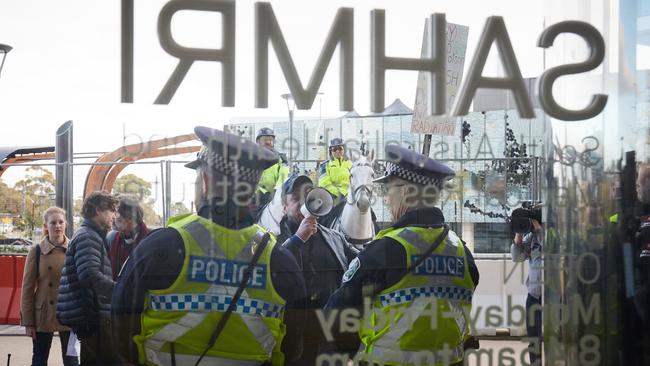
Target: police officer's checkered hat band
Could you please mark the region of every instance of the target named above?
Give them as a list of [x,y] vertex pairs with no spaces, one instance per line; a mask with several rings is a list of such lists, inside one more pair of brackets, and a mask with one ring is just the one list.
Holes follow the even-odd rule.
[[238,164],[238,162],[233,160],[229,161],[222,156],[213,151],[209,152],[206,150],[204,158],[203,156],[203,161],[208,163],[211,169],[215,170],[222,173],[227,176],[230,176],[241,182],[246,182],[254,184],[257,184],[262,173],[262,170],[254,169]]
[[387,162],[386,167],[386,171],[385,175],[390,176],[394,176],[405,180],[414,183],[422,185],[433,185],[440,186],[442,182],[441,179],[434,178],[423,175],[415,171],[404,168],[397,164],[391,162]]
[[206,127],[196,127],[194,132],[204,145],[197,155],[197,160],[184,165],[189,168],[194,169],[201,165],[206,165],[212,170],[224,175],[229,180],[253,184],[257,184],[264,170],[277,163],[278,155],[270,150],[259,146],[255,143],[232,134]]
[[444,181],[455,175],[454,171],[445,165],[424,155],[395,144],[390,144],[385,147],[386,164],[385,176],[374,180],[377,183],[384,183],[391,177],[400,178],[409,182],[420,185],[433,185],[441,189]]

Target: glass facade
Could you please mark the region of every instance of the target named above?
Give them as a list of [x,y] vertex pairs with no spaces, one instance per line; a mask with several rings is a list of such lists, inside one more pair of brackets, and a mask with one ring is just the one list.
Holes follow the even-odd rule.
[[[548,119],[541,117],[541,110],[536,110],[540,117],[533,119],[521,119],[515,110],[509,110],[473,112],[458,120],[459,127],[466,122],[469,129],[463,141],[461,128],[456,128],[454,136],[433,136],[429,156],[447,164],[458,173],[452,188],[440,203],[446,219],[468,243],[484,243],[473,248],[478,253],[509,253],[509,246],[487,244],[493,240],[489,225],[473,225],[490,223],[504,224],[511,211],[522,202],[540,198],[543,175],[539,173],[551,139]],[[347,117],[319,120],[293,120],[294,158],[294,170],[309,175],[316,181],[318,177],[316,166],[326,159],[327,146],[332,138],[343,136],[348,150],[348,157],[354,161],[360,155],[362,142],[368,154],[374,151],[377,162],[375,176],[382,175],[385,164],[384,145],[397,144],[418,151],[422,151],[423,135],[411,132],[412,114]],[[265,126],[273,128],[276,135],[276,150],[289,156],[289,122],[246,122],[239,119],[237,123],[229,124],[227,128],[247,138],[254,139],[255,133]],[[372,206],[380,228],[390,224],[390,216],[378,189]]]
[[[451,233],[444,245],[456,245],[423,255],[419,243],[433,244],[431,230],[418,237],[394,232],[390,239],[378,238],[372,245],[368,240],[354,243],[361,252],[357,260],[351,258],[358,253],[346,247],[343,255],[329,246],[319,252],[300,238],[296,240],[295,232],[285,236],[288,260],[307,284],[304,303],[317,304],[308,309],[313,316],[300,324],[314,331],[303,337],[312,352],[309,365],[347,364],[359,348],[360,340],[399,350],[404,364],[417,364],[406,356],[412,350],[450,329],[419,329],[422,340],[405,332],[377,341],[385,332],[358,334],[367,331],[359,322],[365,320],[362,313],[379,309],[382,313],[373,312],[371,322],[384,316],[389,330],[404,329],[399,309],[415,309],[418,317],[435,307],[454,313],[450,318],[467,325],[472,336],[481,338],[479,350],[468,351],[466,358],[473,365],[490,364],[529,364],[531,353],[541,353],[544,365],[650,365],[650,0],[567,0],[470,2],[311,2],[308,7],[328,10],[327,16],[306,11],[304,3],[274,1],[271,4],[237,2],[237,21],[251,27],[242,31],[237,24],[238,38],[223,39],[222,47],[237,40],[237,91],[249,99],[242,108],[241,95],[237,94],[237,106],[214,107],[228,92],[234,95],[234,85],[218,83],[206,76],[204,67],[217,59],[225,71],[228,65],[211,48],[199,49],[190,47],[196,39],[208,42],[196,32],[181,33],[179,41],[165,43],[162,38],[184,27],[192,28],[192,18],[178,17],[172,25],[170,9],[186,3],[198,8],[181,9],[200,14],[209,11],[200,7],[234,4],[226,1],[156,1],[156,18],[139,19],[135,24],[149,24],[149,30],[156,29],[153,19],[163,19],[163,7],[169,16],[169,28],[175,28],[156,40],[164,45],[159,51],[159,42],[152,43],[155,52],[150,55],[142,50],[143,39],[136,31],[136,63],[151,63],[151,68],[170,78],[165,82],[149,70],[136,73],[137,100],[144,100],[143,91],[162,87],[153,110],[137,109],[141,104],[122,102],[115,106],[88,103],[87,96],[105,95],[108,82],[99,77],[109,73],[93,69],[92,73],[75,80],[53,79],[57,85],[74,85],[74,93],[68,89],[56,93],[44,87],[40,100],[53,99],[65,111],[55,110],[57,118],[75,114],[80,105],[89,104],[94,110],[81,115],[91,115],[103,129],[117,120],[153,120],[150,129],[186,124],[169,134],[190,133],[193,126],[186,121],[203,120],[208,115],[206,124],[220,128],[226,119],[224,130],[254,141],[256,134],[262,127],[271,127],[276,133],[275,150],[287,156],[291,171],[306,174],[316,183],[319,177],[320,165],[327,160],[331,138],[341,137],[346,143],[346,155],[354,162],[361,154],[374,156],[374,176],[379,178],[387,170],[385,147],[395,143],[426,155],[452,168],[456,175],[444,189],[437,206],[452,231],[465,245]],[[386,74],[385,100],[395,100],[384,112],[370,112],[369,103],[373,98],[366,84],[374,87],[377,76],[368,72],[380,61],[368,57],[379,46],[373,43],[383,33],[377,30],[377,8],[387,7],[389,29],[385,54],[407,56],[403,44],[411,37],[394,36],[400,34],[396,29],[415,20],[419,22],[431,13],[446,13],[448,21],[469,27],[463,77],[453,82],[470,78],[472,70],[483,67],[473,78],[501,78],[500,82],[493,79],[483,79],[484,84],[471,94],[471,107],[466,115],[448,119],[455,127],[452,135],[425,135],[411,131],[417,102],[397,94],[416,94],[417,85],[414,76],[412,86],[404,76],[403,71],[390,70]],[[322,51],[324,36],[310,33],[317,18],[334,19],[338,7],[356,5],[360,9],[352,16],[358,29],[340,28],[354,32],[354,65],[345,64],[345,42],[338,43],[336,51],[342,56],[338,71],[345,76],[345,66],[354,66],[356,110],[337,117],[339,103],[326,106],[325,118],[302,117],[315,111],[298,111],[298,118],[239,117],[277,113],[277,108],[252,108],[262,93],[255,89],[264,85],[267,99],[281,87],[285,93],[290,78],[285,75],[297,67],[304,94],[307,71],[315,70],[311,81],[318,84],[318,68],[309,70],[315,61],[304,56]],[[156,148],[138,165],[134,163],[143,157],[136,154],[118,162],[81,160],[96,159],[105,153],[89,153],[88,157],[78,157],[74,178],[77,192],[90,165],[131,164],[118,180],[115,179],[122,170],[111,173],[110,179],[124,186],[136,185],[136,191],[123,189],[123,193],[143,193],[150,227],[166,226],[170,216],[196,211],[197,198],[204,203],[209,200],[201,196],[201,181],[181,165],[192,159],[198,147],[179,160],[167,160],[168,155]],[[0,182],[0,234],[3,236],[28,233],[34,241],[45,236],[39,215],[56,200],[54,168],[38,169],[13,176],[12,186],[4,181]],[[300,286],[281,282],[249,292],[256,295],[268,290],[259,299],[247,298],[238,314],[238,329],[242,334],[226,334],[227,341],[219,346],[220,357],[241,345],[233,340],[244,339],[256,352],[257,361],[270,353],[266,348],[273,337],[265,333],[271,323],[276,333],[285,326],[274,323],[283,316],[282,311],[267,312],[282,295],[273,287],[289,287],[288,293]],[[166,357],[177,350],[188,357],[178,364],[194,364],[199,343],[209,339],[215,317],[203,324],[206,314],[222,313],[228,304],[221,297],[218,305],[201,298],[204,312],[187,322],[191,330],[179,336],[179,325],[166,319],[147,318],[152,323],[166,325],[161,337],[140,351],[140,364],[143,357]],[[267,34],[258,27],[269,25],[256,22],[268,15],[269,5],[283,15],[276,17],[282,27],[297,27],[284,33],[292,58],[290,68],[286,54],[269,56],[271,63],[266,59],[268,80],[258,85],[258,53],[253,56],[253,47],[240,39],[250,36],[250,40]],[[373,302],[356,303],[357,307],[334,307],[342,319],[341,328],[345,345],[354,344],[339,360],[322,350],[337,349],[322,339],[342,336],[332,335],[332,322],[339,321],[322,312],[329,299],[333,301],[354,292],[348,283],[354,283],[356,274],[382,262],[383,268],[374,268],[364,281],[358,280],[365,298],[369,293]],[[241,263],[231,259],[207,258],[205,262],[196,261],[192,271],[202,271],[195,279],[214,275],[214,281],[199,284],[209,289],[204,292],[232,296],[234,283],[219,282],[224,273],[243,273]],[[22,104],[4,90],[5,85],[11,85],[16,94],[31,100],[31,95],[21,94],[26,88],[7,76],[13,70],[4,69],[0,80],[0,99],[17,127],[24,122],[31,135],[37,128],[18,118],[25,112],[35,121],[43,116],[29,114],[32,109],[48,110],[55,107],[48,104],[34,109],[33,104]],[[376,218],[376,229],[391,228],[395,224],[380,185],[369,185],[370,204]],[[179,293],[166,293],[155,299],[174,299],[176,310],[197,310],[199,303],[191,296],[203,296],[203,293],[189,293],[199,287],[187,278],[179,278],[187,303],[179,301]],[[78,140],[86,151],[113,151],[115,147],[105,148],[97,126],[81,125],[87,137]],[[528,216],[539,212],[541,216],[536,227],[532,215],[523,233],[513,229],[515,210],[534,205],[534,209],[524,210]],[[331,99],[344,89],[329,75],[334,68],[325,72],[327,75],[317,91],[320,99],[324,93]],[[573,120],[561,117],[582,110],[606,95],[606,103],[598,113]],[[383,239],[389,240],[401,250],[379,252],[372,260],[364,262],[364,254]],[[70,68],[79,68],[81,65],[73,56],[63,58],[71,63],[64,66],[56,63],[51,75],[76,75]],[[0,36],[13,24],[13,28],[24,28],[3,17],[19,5],[0,5]],[[512,78],[522,76],[524,89],[518,91],[517,99],[511,90],[492,89],[483,86],[508,85],[515,89]],[[471,293],[471,313],[464,313],[456,302],[463,294]],[[415,55],[426,54],[426,30],[424,40],[418,27]],[[82,202],[77,193],[73,210],[77,221],[69,224],[77,230]],[[282,54],[279,39],[264,39],[272,50],[269,54]],[[419,223],[408,226],[413,231],[438,229],[438,225]],[[124,279],[116,279],[115,286],[136,288],[146,281],[135,280],[125,286]],[[522,99],[529,98],[534,118],[523,118],[521,115],[526,108]],[[234,13],[221,13],[218,23],[226,28]],[[332,234],[346,244],[349,237],[340,226]],[[551,89],[552,98],[542,90],[542,80],[548,82],[556,75]],[[419,298],[445,299],[431,307],[416,301]],[[48,39],[49,34],[42,35],[48,44],[68,44],[68,38]],[[548,48],[541,47],[555,28],[561,30]],[[80,103],[62,103],[57,94],[79,98]],[[181,251],[161,254],[159,257],[173,262]],[[169,69],[160,69],[156,62],[163,54],[167,59]],[[221,272],[208,270],[223,259],[225,264]],[[477,287],[470,273],[475,268],[481,276]],[[147,322],[138,313],[133,330]],[[162,306],[139,298],[129,303]],[[137,12],[141,16],[151,5],[138,4]],[[79,15],[89,23],[104,24],[96,18]],[[212,87],[219,84],[223,95],[211,95]],[[598,47],[601,36],[605,51],[601,62]],[[462,97],[459,88],[447,88],[456,98]],[[116,52],[96,51],[106,57],[118,57]],[[122,125],[122,144],[127,145],[126,127]],[[39,82],[47,81],[50,75],[35,74]],[[218,207],[216,213],[231,212],[230,206]],[[14,146],[12,137],[2,141],[2,146]],[[480,43],[494,40],[481,54]],[[529,349],[528,342],[537,343],[539,352]],[[179,274],[193,273],[187,268],[187,260]],[[422,271],[429,275],[426,281],[418,281]],[[40,68],[22,61],[34,73]],[[417,268],[406,268],[413,263],[424,258]],[[256,315],[273,313],[260,322]],[[84,49],[87,44],[77,44],[69,49]],[[472,59],[483,54],[485,64]],[[332,33],[347,41],[345,32]],[[173,364],[157,359],[149,362],[158,364]],[[139,294],[162,289],[144,288]],[[35,39],[23,40],[23,49]],[[507,30],[498,28],[501,21],[507,24]],[[184,147],[197,143],[193,140],[181,144]],[[396,279],[396,268],[405,271]],[[262,266],[270,271],[272,260]],[[356,39],[372,39],[368,45]],[[125,60],[111,59],[114,66]],[[7,347],[0,344],[0,357]],[[427,359],[422,364],[440,364]],[[211,69],[209,76],[222,75]],[[255,42],[255,53],[263,43]],[[244,61],[241,52],[252,56]],[[105,13],[119,13],[115,7]],[[23,161],[12,155],[15,164]],[[504,13],[503,19],[490,17]],[[123,7],[134,2],[121,1]],[[88,75],[97,75],[96,83]],[[280,215],[288,215],[284,206]],[[539,320],[530,314],[542,314]],[[236,356],[249,357],[242,351]],[[110,141],[111,134],[107,132],[105,139]],[[586,65],[585,60],[593,61],[593,65]],[[213,239],[208,245],[219,245]],[[272,282],[273,276],[262,276]],[[301,348],[291,344],[287,349]],[[226,241],[226,246],[239,243]],[[107,89],[118,90],[115,85]],[[442,292],[453,289],[452,294]],[[241,75],[241,70],[246,70],[246,75]]]
[[[602,65],[590,72],[560,78],[552,90],[558,104],[576,109],[583,107],[591,94],[607,94],[607,104],[601,114],[584,121],[562,121],[549,116],[539,104],[534,86],[539,77],[525,79],[534,103],[535,119],[520,118],[510,96],[501,92],[480,91],[473,99],[473,111],[457,120],[454,136],[433,136],[429,156],[445,163],[457,172],[454,189],[442,196],[441,208],[452,229],[460,235],[481,261],[481,269],[491,268],[490,258],[504,261],[503,271],[511,270],[505,262],[510,260],[512,236],[509,220],[512,211],[526,201],[542,202],[545,233],[543,279],[544,363],[550,365],[597,365],[648,362],[640,348],[647,331],[634,324],[648,312],[635,307],[642,303],[638,293],[648,286],[639,263],[643,244],[634,237],[639,218],[647,215],[633,190],[640,171],[649,159],[650,139],[648,121],[650,21],[648,1],[577,1],[567,6],[558,0],[543,3],[540,14],[521,14],[531,23],[549,25],[566,20],[580,20],[595,26],[603,36],[607,51]],[[304,136],[306,131],[321,130],[325,136],[363,139],[378,156],[377,174],[381,174],[384,145],[395,142],[421,152],[424,135],[410,133],[412,113],[395,116],[374,115],[313,121],[294,121],[294,136]],[[553,66],[581,61],[587,54],[584,42],[574,37],[566,37],[527,62],[522,69],[542,72]],[[320,154],[298,152],[299,169],[313,171],[317,160],[323,160],[327,137],[319,140]],[[378,198],[372,206],[382,227],[390,225],[390,218],[382,200]],[[280,140],[287,137],[287,121],[274,124]],[[504,301],[495,301],[479,296],[479,303],[507,307]],[[499,293],[521,303],[523,299],[507,288]],[[489,324],[489,320],[479,315],[479,323]],[[489,281],[490,274],[481,272],[482,277]],[[265,123],[256,123],[252,129],[263,127]],[[510,286],[506,277],[503,288]]]

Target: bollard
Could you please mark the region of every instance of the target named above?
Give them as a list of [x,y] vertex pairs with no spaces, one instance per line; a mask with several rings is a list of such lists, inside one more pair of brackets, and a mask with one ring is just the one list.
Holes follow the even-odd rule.
[[10,366],[10,361],[11,355],[9,352],[7,360],[7,366]]

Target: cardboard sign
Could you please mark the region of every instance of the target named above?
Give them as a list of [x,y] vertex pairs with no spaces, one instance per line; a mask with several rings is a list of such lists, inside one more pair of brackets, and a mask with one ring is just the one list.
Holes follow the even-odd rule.
[[[446,72],[446,113],[450,111],[462,79],[469,27],[451,23],[447,23],[445,32],[447,65]],[[413,116],[411,126],[411,132],[435,135],[454,135],[456,119],[445,116],[431,116],[430,110],[428,86],[431,81],[431,75],[427,72],[419,72]],[[430,20],[426,19],[421,56],[426,58],[429,54],[431,31]]]

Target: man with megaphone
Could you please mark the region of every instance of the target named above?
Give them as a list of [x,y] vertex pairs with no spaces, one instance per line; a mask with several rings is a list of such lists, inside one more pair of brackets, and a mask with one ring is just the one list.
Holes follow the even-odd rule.
[[357,250],[345,240],[343,234],[318,224],[317,219],[327,214],[331,210],[333,202],[331,195],[324,188],[314,188],[311,179],[305,175],[294,174],[287,179],[282,188],[284,211],[285,215],[280,225],[281,232],[277,239],[294,254],[305,280],[307,292],[307,318],[304,328],[303,352],[302,357],[294,364],[299,365],[314,365],[317,357],[325,347],[325,341],[315,311],[323,308],[331,294],[340,286],[342,277],[349,264],[356,256]]

